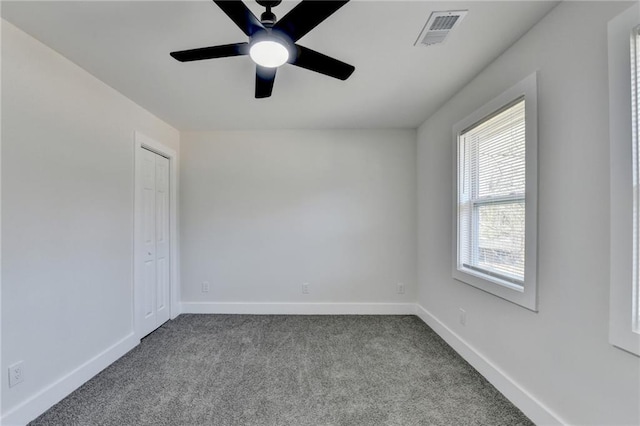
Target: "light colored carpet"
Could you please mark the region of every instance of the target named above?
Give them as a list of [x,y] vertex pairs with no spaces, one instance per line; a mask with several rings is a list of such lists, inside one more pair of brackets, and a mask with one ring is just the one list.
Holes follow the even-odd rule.
[[34,421],[30,425],[343,425],[531,425],[530,421],[416,316],[260,316],[238,315],[181,315],[144,339],[140,345]]

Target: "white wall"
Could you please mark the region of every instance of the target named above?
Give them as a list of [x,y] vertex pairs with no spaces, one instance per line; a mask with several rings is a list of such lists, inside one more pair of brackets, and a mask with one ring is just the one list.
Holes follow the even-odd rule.
[[[419,256],[419,304],[564,421],[581,425],[640,424],[640,359],[608,344],[609,304],[609,152],[607,56],[607,22],[632,3],[563,2],[518,42],[481,73],[420,127],[418,132]],[[452,128],[455,123],[535,70],[538,70],[539,140],[539,201],[538,252],[539,313],[535,313],[451,279],[452,209]],[[460,306],[468,312],[465,328],[457,320]]]
[[[179,149],[179,133],[91,75],[7,22],[2,21],[2,314],[2,411],[5,415],[132,333],[133,141],[134,131],[138,130],[174,148]],[[6,377],[7,366],[24,360],[25,382],[9,389]],[[30,411],[24,407],[13,420]]]
[[[306,130],[302,131],[267,131],[183,133],[181,140],[181,240],[182,302],[309,302],[413,302],[415,298],[416,268],[416,132],[412,130]],[[404,295],[395,294],[398,281],[408,286]],[[210,293],[201,293],[202,281],[210,281]],[[309,282],[310,294],[302,295],[302,282]]]

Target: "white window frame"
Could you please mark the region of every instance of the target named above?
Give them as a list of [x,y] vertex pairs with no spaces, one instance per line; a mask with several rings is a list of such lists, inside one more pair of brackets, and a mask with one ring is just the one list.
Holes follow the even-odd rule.
[[631,52],[632,32],[640,23],[640,6],[636,4],[609,22],[608,29],[610,132],[610,292],[609,340],[612,345],[640,356],[640,331],[636,322],[638,306],[634,303],[637,296],[634,286],[634,271],[640,265],[634,265],[634,226],[633,163],[632,159],[633,143],[632,92],[633,88]]
[[[535,72],[478,109],[453,127],[454,166],[453,207],[453,215],[452,274],[453,278],[533,311],[537,311],[537,150],[537,76]],[[466,129],[496,114],[523,97],[525,101],[525,204],[525,269],[523,286],[459,265],[460,236],[459,238],[458,192],[459,136]]]

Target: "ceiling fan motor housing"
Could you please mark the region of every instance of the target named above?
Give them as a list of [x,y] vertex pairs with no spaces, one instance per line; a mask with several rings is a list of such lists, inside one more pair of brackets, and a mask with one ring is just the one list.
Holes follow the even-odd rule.
[[261,15],[261,23],[267,28],[272,28],[276,21],[276,15],[274,14],[269,10],[264,12]]

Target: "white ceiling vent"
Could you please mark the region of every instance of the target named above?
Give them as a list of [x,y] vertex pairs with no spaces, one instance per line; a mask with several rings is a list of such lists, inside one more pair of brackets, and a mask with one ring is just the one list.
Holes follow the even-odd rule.
[[467,13],[467,10],[461,10],[457,11],[453,11],[433,12],[430,16],[414,45],[422,45],[426,46],[443,43],[450,32],[460,23]]

